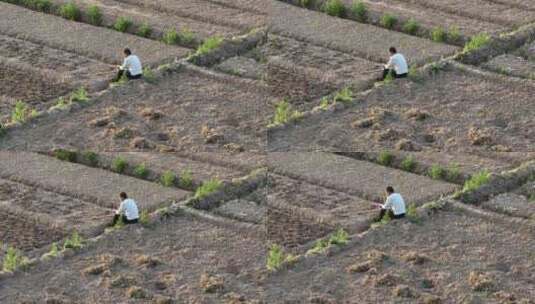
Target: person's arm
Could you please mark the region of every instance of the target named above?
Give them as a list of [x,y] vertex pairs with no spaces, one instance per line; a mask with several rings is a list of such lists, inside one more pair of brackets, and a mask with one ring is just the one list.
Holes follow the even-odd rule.
[[122,70],[126,70],[128,68],[129,64],[130,64],[128,59],[130,58],[128,57],[127,57],[123,60],[123,64],[120,66],[118,67]]
[[390,196],[388,197],[387,198],[384,205],[381,207],[384,209],[390,209],[392,208],[392,204]]
[[125,210],[125,201],[122,201],[119,207],[116,211],[116,214],[124,214]]
[[393,65],[392,58],[394,56],[390,57],[388,62],[385,66],[386,69],[392,69],[393,67]]

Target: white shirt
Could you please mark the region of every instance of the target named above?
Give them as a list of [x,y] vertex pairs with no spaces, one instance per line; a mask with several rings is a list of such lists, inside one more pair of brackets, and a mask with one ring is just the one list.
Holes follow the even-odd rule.
[[130,73],[133,77],[134,76],[142,74],[142,67],[141,63],[139,59],[136,55],[128,55],[124,60],[122,66],[121,64],[121,69],[123,70],[127,69]]
[[397,75],[408,73],[408,65],[403,55],[398,53],[397,53],[390,57],[390,58],[388,62],[385,66],[385,68],[390,69],[394,69]]
[[401,195],[397,193],[393,193],[387,197],[385,204],[381,207],[384,209],[391,209],[395,215],[405,214],[406,210],[405,205],[405,203]]
[[139,217],[138,209],[135,201],[129,198],[127,198],[121,202],[119,209],[115,212],[118,214],[124,214],[128,220],[132,220],[140,218]]

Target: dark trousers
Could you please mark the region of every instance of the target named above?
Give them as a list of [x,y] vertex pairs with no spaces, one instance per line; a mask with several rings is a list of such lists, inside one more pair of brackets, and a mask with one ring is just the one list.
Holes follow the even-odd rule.
[[402,74],[398,74],[393,70],[388,69],[384,69],[382,79],[384,80],[387,76],[387,75],[391,74],[394,78],[405,78],[409,75],[406,73]]
[[116,77],[114,81],[118,81],[124,76],[122,75],[126,75],[127,79],[131,80],[134,79],[140,79],[142,76],[142,74],[135,75],[131,75],[131,74],[127,69],[125,74],[125,70],[119,69],[119,70]]
[[115,226],[119,220],[120,219],[125,224],[133,224],[138,223],[138,219],[128,220],[125,215],[123,215],[115,214],[114,219],[113,217],[113,221],[111,225],[111,226]]
[[405,214],[394,215],[393,211],[391,210],[381,209],[380,216],[379,214],[378,221],[381,221],[386,214],[388,213],[389,217],[392,219],[397,219],[404,218],[405,216]]

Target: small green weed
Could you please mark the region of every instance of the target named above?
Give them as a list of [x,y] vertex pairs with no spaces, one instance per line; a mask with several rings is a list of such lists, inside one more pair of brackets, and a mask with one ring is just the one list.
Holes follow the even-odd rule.
[[334,98],[334,102],[351,103],[353,100],[353,94],[350,88],[348,87],[346,87],[335,94]]
[[330,244],[329,240],[325,239],[321,239],[317,240],[313,248],[309,249],[306,253],[306,255],[310,255],[319,254],[325,253],[327,249],[328,249]]
[[452,164],[448,169],[446,173],[446,179],[449,181],[454,182],[458,180],[461,176],[461,172],[458,164]]
[[480,48],[486,45],[490,42],[491,38],[490,37],[487,33],[481,33],[471,37],[471,38],[467,43],[464,48],[464,52],[472,51]]
[[390,166],[392,163],[394,159],[394,157],[392,153],[388,151],[381,151],[377,158],[377,163],[384,166]]
[[446,169],[445,169],[441,166],[437,164],[433,164],[428,171],[428,175],[433,179],[437,180],[442,179],[446,176]]
[[89,100],[88,94],[85,88],[81,87],[75,91],[71,94],[70,101],[73,102],[85,102]]
[[170,30],[165,31],[162,37],[162,41],[167,44],[170,45],[178,44],[179,40],[179,36],[176,30],[174,29],[168,29]]
[[366,22],[368,17],[368,10],[365,4],[361,1],[354,1],[351,7],[351,12],[355,19],[360,22]]
[[335,233],[330,236],[329,241],[330,244],[335,245],[341,246],[347,244],[349,240],[349,235],[344,229],[340,228],[335,232]]
[[95,5],[92,5],[88,7],[87,14],[89,21],[89,23],[96,26],[100,26],[102,24],[103,20],[103,16],[101,11],[99,7]]
[[54,156],[59,159],[64,161],[75,162],[77,157],[77,153],[73,151],[71,151],[64,149],[57,149],[55,150],[54,151]]
[[323,97],[320,101],[320,103],[319,107],[323,110],[327,110],[328,106],[330,105],[330,101],[327,97]]
[[66,249],[72,249],[77,250],[82,248],[83,246],[84,241],[82,237],[79,235],[77,231],[73,231],[73,232],[70,237],[65,240],[63,248]]
[[182,188],[187,188],[185,189],[192,187],[193,183],[192,171],[191,173],[191,171],[186,169],[187,170],[182,171],[182,172],[179,177],[179,186]]
[[143,178],[143,179],[147,177],[149,173],[148,169],[146,167],[145,163],[141,163],[135,167],[133,172],[135,176],[140,177],[138,178]]
[[490,179],[490,174],[491,173],[486,170],[477,173],[473,175],[470,179],[465,182],[463,189],[463,191],[472,191],[477,189],[488,182]]
[[201,184],[196,190],[195,194],[195,198],[200,199],[201,199],[216,191],[218,191],[222,186],[222,182],[216,178],[213,178]]
[[56,101],[55,105],[54,106],[55,108],[64,109],[71,103],[69,102],[67,102],[64,97],[59,97]]
[[218,36],[214,36],[205,40],[197,49],[196,54],[199,55],[204,55],[219,47],[223,41],[223,38]]
[[112,163],[112,170],[118,173],[123,173],[128,166],[128,162],[123,158],[119,156],[114,159]]
[[188,45],[192,44],[195,40],[195,35],[189,28],[183,27],[178,34],[179,43],[183,44],[184,45]]
[[13,272],[19,268],[23,268],[28,265],[29,261],[29,259],[21,254],[18,250],[12,247],[8,247],[5,255],[3,259],[3,265],[2,270],[5,272]]
[[146,82],[153,84],[156,83],[156,77],[153,71],[149,67],[145,67],[144,69],[143,67],[143,74],[142,72],[143,78]]
[[117,19],[113,26],[114,29],[120,32],[125,32],[131,27],[133,23],[130,19],[126,17],[121,16],[117,18]]
[[45,258],[51,258],[58,257],[60,252],[58,246],[56,242],[53,242],[50,249],[47,253],[42,256]]
[[334,16],[340,17],[344,17],[346,14],[346,8],[344,4],[341,0],[328,0],[324,3],[323,7],[323,11],[329,15]]
[[403,31],[409,34],[413,35],[417,33],[420,28],[420,25],[415,19],[411,18],[403,25]]
[[268,254],[266,264],[267,269],[271,271],[275,271],[280,269],[284,261],[284,253],[282,247],[276,244],[273,244],[270,248],[268,252]]
[[152,33],[152,29],[147,22],[145,22],[139,26],[137,33],[139,36],[147,38],[150,37],[151,33]]
[[416,167],[416,163],[413,156],[406,156],[401,163],[401,168],[405,171],[412,172]]
[[434,28],[431,32],[431,39],[436,42],[442,42],[446,41],[447,37],[447,34],[445,30],[441,28],[437,27],[438,28]]
[[390,14],[386,13],[381,18],[380,22],[381,26],[385,27],[386,28],[391,29],[396,25],[398,21],[397,17],[394,16]]
[[455,27],[451,27],[448,32],[448,39],[452,42],[459,42],[461,39],[461,33],[458,27],[454,26]]
[[407,210],[407,215],[408,219],[412,222],[418,222],[421,220],[419,214],[418,216],[417,208],[415,204],[409,204]]
[[169,187],[173,186],[176,180],[176,176],[175,173],[169,170],[166,170],[160,177],[160,183],[165,186],[168,187]]
[[150,222],[150,215],[148,211],[147,210],[143,210],[140,214],[139,221],[144,227],[149,226]]
[[15,123],[23,123],[29,120],[37,115],[37,111],[25,103],[19,100],[20,101],[16,101],[15,106],[11,114],[11,121]]
[[300,119],[302,117],[302,113],[298,111],[292,109],[292,107],[287,100],[283,100],[276,104],[275,114],[272,123],[272,125],[280,125],[293,121]]
[[81,17],[81,10],[72,2],[70,2],[65,4],[60,7],[59,12],[60,16],[66,19],[73,21],[80,21]]
[[87,151],[83,152],[82,156],[87,162],[90,166],[94,166],[94,167],[98,165],[99,159],[98,154],[94,152],[90,151]]

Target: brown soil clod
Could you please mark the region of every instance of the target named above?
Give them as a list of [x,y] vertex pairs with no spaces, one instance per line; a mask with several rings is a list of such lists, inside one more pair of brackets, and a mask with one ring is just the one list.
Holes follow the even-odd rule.
[[137,133],[135,130],[128,127],[123,127],[116,131],[113,136],[116,139],[129,139],[135,136]]
[[152,108],[148,107],[141,110],[139,113],[141,116],[150,120],[155,120],[159,119],[163,117],[163,114],[159,111],[157,111]]
[[144,299],[148,297],[148,295],[146,291],[140,287],[136,286],[131,286],[133,287],[128,288],[126,292],[126,294],[129,298],[140,299]]
[[157,258],[152,257],[147,255],[138,255],[135,259],[136,264],[140,266],[144,266],[148,268],[152,268],[162,264],[161,260]]
[[420,295],[418,303],[425,304],[440,304],[443,302],[441,298],[438,296],[437,296],[430,294],[424,294]]
[[206,144],[214,144],[223,141],[224,137],[223,135],[213,128],[209,128],[208,126],[203,126],[201,130],[201,134],[204,138]]
[[414,292],[409,286],[405,285],[397,285],[393,290],[393,295],[399,297],[407,298],[411,298],[414,297]]
[[241,145],[234,143],[228,143],[223,146],[226,150],[232,153],[239,153],[244,151],[243,145],[242,147]]
[[152,149],[154,146],[151,142],[143,137],[136,137],[131,140],[130,145],[131,148],[140,149]]
[[376,121],[372,118],[366,118],[358,120],[357,120],[351,123],[351,127],[354,128],[368,128],[372,126],[375,122]]
[[399,276],[388,273],[378,277],[375,281],[375,286],[390,286],[392,287],[397,285],[401,280],[401,279]]
[[482,129],[475,127],[473,127],[469,129],[468,133],[468,137],[472,145],[480,146],[483,145],[492,145],[494,141],[489,129]]
[[421,149],[419,146],[410,140],[406,139],[401,139],[395,144],[395,148],[396,150],[405,151],[420,151]]
[[362,273],[365,272],[369,271],[372,267],[371,263],[369,261],[365,261],[367,262],[358,263],[351,265],[348,268],[347,266],[347,271],[350,272]]
[[489,274],[473,271],[469,273],[468,282],[472,289],[473,290],[477,292],[488,291],[492,291],[495,287],[496,286],[494,280]]
[[430,258],[425,255],[412,251],[411,251],[401,257],[407,262],[409,262],[415,265],[421,265],[431,260],[430,259]]
[[224,287],[224,280],[221,276],[210,275],[206,273],[203,273],[200,278],[199,283],[199,285],[202,290],[207,293],[213,293],[221,291]]
[[103,127],[109,124],[110,122],[110,118],[108,117],[103,117],[99,118],[96,118],[90,121],[89,124],[92,127]]
[[97,275],[101,274],[106,270],[108,269],[107,265],[103,263],[100,264],[94,265],[92,265],[82,270],[83,274],[88,275]]
[[409,119],[412,119],[418,121],[422,121],[430,117],[430,114],[426,111],[421,110],[417,108],[411,108],[405,112],[405,116]]
[[387,128],[386,130],[377,132],[374,135],[376,141],[390,141],[397,140],[401,135],[401,133],[391,128]]
[[128,275],[118,275],[111,279],[109,287],[112,288],[126,288],[136,284],[137,280],[134,276]]

